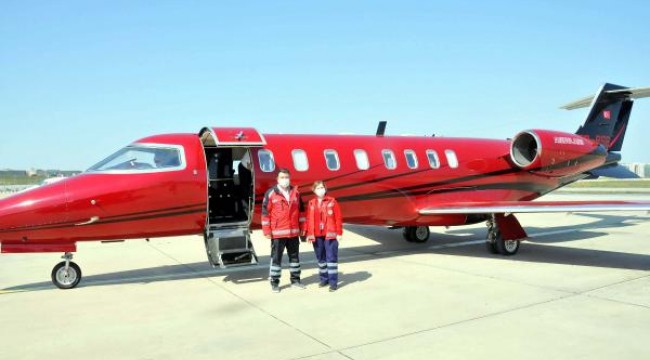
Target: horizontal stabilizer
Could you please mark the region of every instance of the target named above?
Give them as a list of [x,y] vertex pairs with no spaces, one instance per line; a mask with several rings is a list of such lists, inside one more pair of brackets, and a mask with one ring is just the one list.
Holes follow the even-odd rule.
[[[629,88],[609,90],[605,91],[606,94],[614,96],[619,96],[622,98],[627,98],[634,99],[641,98],[650,97],[650,87],[643,87],[641,88]],[[571,110],[588,107],[592,104],[592,102],[597,95],[593,95],[575,101],[567,104],[560,107],[562,109]]]
[[552,213],[575,212],[599,212],[622,211],[650,211],[650,201],[494,201],[492,202],[467,202],[448,204],[440,204],[434,208],[422,209],[419,211],[420,215],[459,214],[486,214],[509,213]]
[[591,178],[606,177],[610,178],[623,179],[636,179],[641,177],[626,167],[619,164],[612,166],[607,166],[591,170],[588,172],[591,176]]

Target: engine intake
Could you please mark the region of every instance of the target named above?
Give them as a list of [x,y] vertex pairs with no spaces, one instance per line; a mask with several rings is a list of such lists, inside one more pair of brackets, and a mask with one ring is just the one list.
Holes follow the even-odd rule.
[[528,130],[519,133],[512,140],[510,152],[511,161],[519,168],[538,174],[548,176],[564,176],[578,174],[599,166],[603,164],[608,153],[603,146],[579,135],[561,132],[545,130]]
[[536,134],[529,132],[522,132],[514,138],[511,149],[511,157],[514,163],[521,168],[525,168],[529,166],[537,159],[540,148],[540,140],[536,138]]

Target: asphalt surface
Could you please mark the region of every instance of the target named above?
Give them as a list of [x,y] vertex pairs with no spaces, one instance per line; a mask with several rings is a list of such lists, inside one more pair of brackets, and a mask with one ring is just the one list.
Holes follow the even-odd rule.
[[[123,243],[80,243],[75,258],[85,276],[77,289],[62,291],[49,282],[51,267],[59,261],[60,254],[0,254],[0,358],[5,359],[180,359],[457,359],[480,358],[520,359],[650,359],[650,230],[650,215],[640,213],[522,215],[518,217],[531,237],[513,258],[486,253],[484,224],[446,229],[433,227],[431,240],[424,245],[402,241],[401,231],[375,227],[347,226],[340,250],[340,289],[334,293],[318,288],[317,270],[310,245],[301,245],[305,290],[288,288],[288,270],[283,271],[281,294],[272,294],[267,280],[269,244],[257,231],[253,239],[262,264],[248,268],[212,269],[208,264],[200,236],[128,241]],[[604,198],[597,195],[557,195],[549,199],[567,200]],[[650,199],[650,195],[634,195],[633,199]],[[627,198],[609,194],[607,198]]]

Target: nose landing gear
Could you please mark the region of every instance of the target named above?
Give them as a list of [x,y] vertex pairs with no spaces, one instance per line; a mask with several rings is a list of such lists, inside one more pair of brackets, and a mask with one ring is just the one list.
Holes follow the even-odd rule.
[[51,274],[51,278],[54,285],[61,289],[71,289],[77,286],[81,280],[82,274],[80,267],[75,263],[71,261],[73,257],[73,253],[66,252],[62,257],[63,261],[54,266]]

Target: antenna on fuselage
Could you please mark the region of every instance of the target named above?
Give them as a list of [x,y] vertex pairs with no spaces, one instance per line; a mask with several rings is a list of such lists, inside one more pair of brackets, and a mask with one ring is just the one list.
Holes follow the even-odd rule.
[[377,136],[384,136],[387,123],[387,121],[380,121],[378,124],[376,135]]

